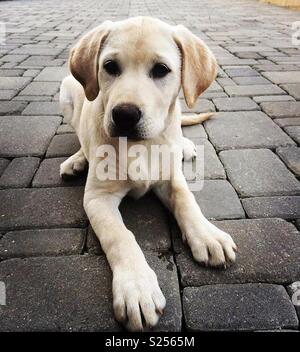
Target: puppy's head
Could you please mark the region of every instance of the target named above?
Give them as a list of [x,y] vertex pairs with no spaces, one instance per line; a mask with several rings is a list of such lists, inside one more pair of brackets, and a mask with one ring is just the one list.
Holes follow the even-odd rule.
[[158,20],[146,17],[138,17],[114,23],[107,21],[85,35],[71,51],[70,60],[70,69],[73,75],[83,86],[87,99],[91,101],[97,98],[100,90],[104,109],[104,119],[103,123],[106,134],[111,137],[126,136],[132,139],[148,139],[156,137],[166,128],[167,118],[174,107],[177,95],[182,87],[187,105],[192,107],[201,93],[209,86],[216,76],[216,62],[214,56],[204,43],[183,26],[177,26],[173,27]]

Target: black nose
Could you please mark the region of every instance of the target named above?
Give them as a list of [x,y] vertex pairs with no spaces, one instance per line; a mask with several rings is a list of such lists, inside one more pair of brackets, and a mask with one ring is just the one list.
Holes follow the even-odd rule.
[[114,123],[120,132],[121,131],[130,131],[137,124],[141,117],[141,111],[137,106],[130,104],[121,104],[116,106],[115,106],[112,111],[112,118]]

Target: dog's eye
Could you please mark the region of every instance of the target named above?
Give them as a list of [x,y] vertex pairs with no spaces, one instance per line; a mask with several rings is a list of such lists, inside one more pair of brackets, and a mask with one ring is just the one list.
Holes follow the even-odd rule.
[[156,63],[153,67],[150,73],[151,77],[155,79],[162,78],[166,76],[171,70],[164,64],[160,63]]
[[107,73],[114,76],[117,76],[121,74],[121,70],[117,62],[112,60],[109,60],[105,62],[103,66]]

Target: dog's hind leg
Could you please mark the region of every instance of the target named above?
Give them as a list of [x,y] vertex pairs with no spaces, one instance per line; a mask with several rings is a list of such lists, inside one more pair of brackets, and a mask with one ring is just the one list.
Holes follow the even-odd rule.
[[71,87],[68,81],[70,80],[69,76],[63,80],[61,85],[60,88],[60,94],[59,99],[60,107],[62,114],[64,118],[64,122],[70,123],[72,119],[74,110],[72,94]]
[[[181,115],[181,126],[191,126],[197,124],[199,124],[211,118],[215,113],[213,112],[208,112],[210,113],[193,114],[189,114]],[[185,137],[183,137],[183,142],[182,140],[183,148],[183,160],[188,161],[195,158],[196,156],[196,149],[195,145],[192,141]]]
[[[64,122],[69,123],[75,130],[78,135],[79,124],[84,98],[84,92],[82,87],[79,82],[75,80],[74,76],[69,75],[63,79],[60,89],[60,98],[59,96],[60,106],[61,110],[64,117]],[[62,178],[67,178],[78,175],[81,172],[87,167],[87,160],[81,147],[79,151],[70,157],[60,165],[60,174]]]
[[194,142],[189,139],[185,137],[181,137],[183,138],[183,158],[186,162],[187,161],[191,160],[195,158],[197,154],[196,152],[196,148]]
[[60,166],[60,175],[61,177],[66,179],[77,175],[85,170],[87,166],[87,160],[81,148],[78,152],[73,155],[63,162]]
[[65,77],[62,82],[60,88],[60,94],[59,98],[60,108],[64,118],[64,123],[70,124],[76,131],[79,126],[79,122],[84,101],[84,97],[85,97],[83,88],[80,84],[73,76],[69,75],[69,76]]

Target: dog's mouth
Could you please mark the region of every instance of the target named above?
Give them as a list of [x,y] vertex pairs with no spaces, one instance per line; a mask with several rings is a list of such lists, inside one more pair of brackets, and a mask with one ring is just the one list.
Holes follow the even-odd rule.
[[137,129],[136,128],[128,130],[119,130],[118,128],[112,127],[110,134],[110,137],[114,138],[125,137],[133,141],[139,141],[147,139],[146,136]]

